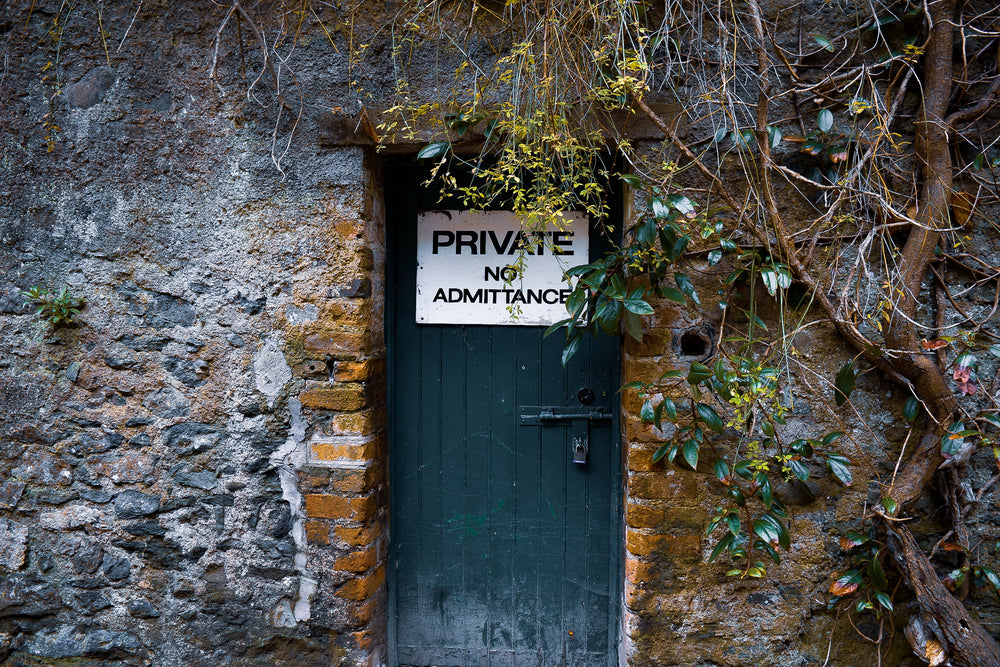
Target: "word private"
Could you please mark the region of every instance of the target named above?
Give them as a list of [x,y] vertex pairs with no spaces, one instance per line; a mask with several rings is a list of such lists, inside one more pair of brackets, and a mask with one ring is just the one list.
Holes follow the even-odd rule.
[[563,274],[569,267],[587,262],[589,253],[588,220],[585,213],[566,211],[558,225],[550,223],[545,229],[526,231],[514,213],[506,211],[429,211],[418,214],[417,238],[416,321],[425,324],[476,324],[548,326],[567,317],[565,303],[573,288]]

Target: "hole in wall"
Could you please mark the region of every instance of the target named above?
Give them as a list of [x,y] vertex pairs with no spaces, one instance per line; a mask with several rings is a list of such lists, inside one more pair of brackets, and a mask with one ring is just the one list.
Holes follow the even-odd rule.
[[714,340],[712,327],[706,324],[697,327],[693,327],[679,332],[675,331],[674,338],[674,352],[682,357],[706,358],[712,355],[714,351]]
[[687,332],[681,335],[680,344],[680,354],[683,356],[704,356],[707,352],[708,345],[701,333]]
[[785,296],[786,302],[791,308],[796,309],[808,304],[810,301],[810,295],[808,290],[803,283],[794,282],[787,288]]

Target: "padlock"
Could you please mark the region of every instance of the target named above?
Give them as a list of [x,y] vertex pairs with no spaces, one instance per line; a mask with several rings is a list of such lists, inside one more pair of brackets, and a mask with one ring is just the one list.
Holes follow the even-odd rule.
[[582,439],[574,439],[573,456],[573,462],[579,464],[586,464],[588,460],[588,448],[586,442]]

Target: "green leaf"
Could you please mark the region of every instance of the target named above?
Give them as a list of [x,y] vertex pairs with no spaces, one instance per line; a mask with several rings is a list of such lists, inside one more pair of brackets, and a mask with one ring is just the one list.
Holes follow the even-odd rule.
[[817,125],[821,132],[829,132],[833,125],[834,121],[833,113],[829,109],[824,109],[819,112],[817,119]]
[[853,482],[853,478],[849,468],[851,464],[849,459],[840,454],[830,453],[826,453],[826,464],[829,470],[846,486],[850,486]]
[[908,422],[913,422],[919,416],[921,408],[921,402],[916,398],[912,396],[907,399],[904,405],[903,415],[905,420]]
[[577,288],[567,297],[566,306],[568,312],[575,315],[583,308],[586,303],[587,297],[587,291],[581,288]]
[[652,458],[652,462],[655,463],[659,462],[663,458],[667,455],[671,447],[672,443],[668,442],[660,446],[654,453]]
[[980,566],[979,569],[981,573],[995,590],[1000,594],[1000,578],[993,569],[985,566]]
[[978,366],[977,358],[970,352],[964,352],[956,359],[955,364],[956,367],[963,367],[976,369]]
[[891,603],[891,600],[887,594],[883,592],[878,590],[872,591],[874,596],[881,606],[888,611],[893,612],[893,607]]
[[758,473],[756,479],[759,486],[759,494],[763,504],[766,509],[770,510],[773,503],[773,491],[768,477],[763,473]]
[[862,576],[860,570],[850,570],[832,584],[829,589],[829,592],[837,596],[844,596],[854,592],[859,586]]
[[714,249],[709,252],[707,256],[708,265],[713,266],[721,260],[722,256],[722,250]]
[[880,503],[885,511],[889,516],[895,516],[898,508],[897,502],[893,498],[886,496],[881,499]]
[[769,144],[771,148],[776,148],[780,143],[783,137],[781,130],[777,127],[768,125],[766,129],[769,139]]
[[839,406],[846,402],[849,396],[854,389],[857,375],[853,365],[853,361],[848,361],[840,370],[835,379],[835,402]]
[[721,382],[725,382],[726,372],[724,360],[720,355],[713,366],[713,372],[716,378]]
[[685,251],[690,241],[690,237],[686,235],[682,235],[677,238],[672,247],[667,252],[667,256],[670,261],[677,261]]
[[704,403],[697,403],[695,407],[699,416],[710,429],[720,434],[726,426],[724,421],[714,408]]
[[676,194],[670,196],[669,199],[670,204],[679,212],[687,217],[693,217],[695,214],[695,207],[691,200],[685,196]]
[[543,338],[547,337],[551,334],[560,329],[564,327],[572,321],[569,317],[568,319],[561,320],[548,327],[543,334]]
[[741,529],[741,522],[738,513],[733,510],[726,515],[724,520],[730,533],[735,536],[740,534]]
[[734,534],[726,534],[715,547],[711,553],[708,562],[712,562],[716,558],[724,551],[729,548],[732,543],[734,538]]
[[634,340],[641,342],[644,337],[642,323],[638,316],[631,312],[627,311],[623,313],[622,321],[626,331]]
[[988,349],[989,353],[996,357],[1000,357],[1000,344],[989,345]]
[[678,288],[685,294],[692,298],[692,299],[696,304],[700,305],[700,301],[698,297],[692,282],[686,274],[680,273],[675,273],[674,278]]
[[652,247],[657,239],[658,233],[658,229],[654,221],[650,220],[646,220],[636,226],[635,240],[637,245],[646,248]]
[[696,361],[692,361],[690,364],[690,369],[687,378],[688,383],[694,385],[712,377],[712,371],[705,365]]
[[576,277],[581,276],[596,270],[598,268],[593,264],[585,264],[572,267],[565,271],[565,276]]
[[792,442],[789,446],[793,452],[807,458],[813,457],[813,448],[806,439],[799,439]]
[[690,465],[692,469],[697,469],[699,449],[699,445],[697,441],[693,439],[688,439],[683,446],[683,456],[686,462]]
[[640,189],[644,186],[641,178],[634,174],[621,174],[620,176],[621,180],[634,189]]
[[651,204],[654,217],[661,219],[669,217],[671,213],[669,208],[663,201],[658,198],[652,198]]
[[753,313],[747,313],[749,320],[757,327],[764,331],[768,331],[768,328],[762,319]]
[[666,414],[667,418],[670,422],[676,423],[677,419],[677,410],[674,401],[668,397],[664,397],[662,404],[663,410]]
[[643,423],[652,423],[655,418],[655,410],[650,399],[646,399],[643,404],[640,411],[640,418]]
[[713,462],[713,470],[718,480],[725,482],[727,480],[729,473],[729,467],[725,460],[718,458]]
[[941,449],[942,453],[946,458],[950,458],[959,452],[964,442],[964,438],[969,432],[964,430],[964,426],[962,422],[954,422],[949,428],[945,435],[941,439]]
[[884,591],[888,586],[888,582],[881,565],[880,559],[877,555],[869,561],[868,568],[868,573],[872,582],[878,590]]
[[562,365],[565,367],[574,354],[578,351],[581,340],[582,339],[578,336],[569,341],[562,351]]
[[722,238],[724,239],[720,239],[720,245],[724,251],[735,251],[738,247],[736,243],[730,239]]
[[868,537],[861,534],[861,533],[854,531],[850,531],[841,538],[840,543],[841,548],[848,549],[862,545],[868,541]]
[[[651,305],[642,299],[640,298],[627,297],[622,302],[626,310],[637,315],[647,315],[655,312]],[[636,339],[641,341],[641,336]]]
[[780,565],[780,556],[773,546],[761,540],[756,540],[755,547],[759,548],[770,556],[773,562]]
[[809,477],[809,471],[807,466],[800,460],[788,460],[788,465],[794,476],[802,482],[806,482]]
[[777,272],[774,270],[769,268],[761,271],[761,277],[770,296],[774,297],[778,288],[778,281]]
[[752,522],[754,533],[760,537],[765,542],[771,544],[776,544],[779,542],[780,534],[779,528],[769,521],[761,519]]
[[663,287],[660,291],[662,296],[680,304],[686,303],[686,297],[681,291],[671,287]]
[[826,50],[830,52],[835,51],[835,48],[829,39],[821,34],[817,33],[813,35],[814,41],[820,46]]
[[439,157],[445,154],[450,147],[450,143],[445,141],[440,142],[434,142],[426,146],[418,152],[417,159],[427,159]]
[[843,436],[844,434],[843,432],[835,431],[828,434],[822,439],[822,443],[824,446],[828,446]]

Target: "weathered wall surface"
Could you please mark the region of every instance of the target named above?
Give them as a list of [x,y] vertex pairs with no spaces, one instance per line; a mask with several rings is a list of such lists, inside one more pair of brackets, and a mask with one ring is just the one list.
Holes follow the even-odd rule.
[[[282,176],[271,162],[271,112],[248,100],[232,39],[222,47],[218,86],[208,76],[222,10],[167,3],[103,9],[109,53],[102,47],[97,6],[69,12],[58,3],[17,3],[2,9],[6,46],[0,177],[0,407],[0,554],[0,659],[15,664],[86,662],[109,664],[331,664],[368,641],[361,632],[382,609],[375,593],[384,575],[384,511],[378,497],[384,470],[371,462],[385,445],[381,421],[367,409],[381,394],[380,256],[375,232],[380,207],[362,148],[328,146],[311,108],[301,118]],[[69,287],[87,303],[75,326],[54,329],[22,307],[19,291],[33,285]],[[337,63],[305,61],[337,75]]]
[[[251,45],[241,54],[233,38],[214,43],[227,8],[163,2],[76,7],[27,0],[0,8],[0,31],[6,39],[0,87],[0,642],[0,661],[10,665],[63,664],[249,665],[382,664],[385,658],[387,515],[381,201],[380,168],[358,115],[338,121],[331,108],[354,110],[347,58],[314,29],[300,40],[281,118],[268,75],[246,95],[262,64]],[[629,415],[624,420],[627,477],[622,654],[633,665],[822,665],[831,631],[838,646],[829,665],[874,664],[872,650],[842,621],[836,626],[821,599],[833,570],[844,565],[836,540],[865,499],[871,470],[859,472],[858,493],[841,496],[818,484],[816,500],[788,497],[799,542],[771,577],[758,583],[726,579],[724,565],[702,563],[713,543],[702,534],[716,503],[707,474],[651,464],[661,434]],[[667,364],[683,363],[679,336],[711,325],[662,302],[643,342],[626,341],[624,379],[654,380]],[[53,328],[22,306],[21,289],[69,286],[87,302],[75,326]],[[800,348],[836,368],[848,358],[835,340],[811,332]],[[804,430],[818,421],[853,433],[857,414],[811,414],[804,401],[793,415]],[[905,434],[882,430],[885,412],[871,396],[865,416],[883,438],[867,438],[873,447],[897,448]],[[899,643],[887,664],[908,664]],[[635,395],[624,396],[626,413],[638,413]]]

